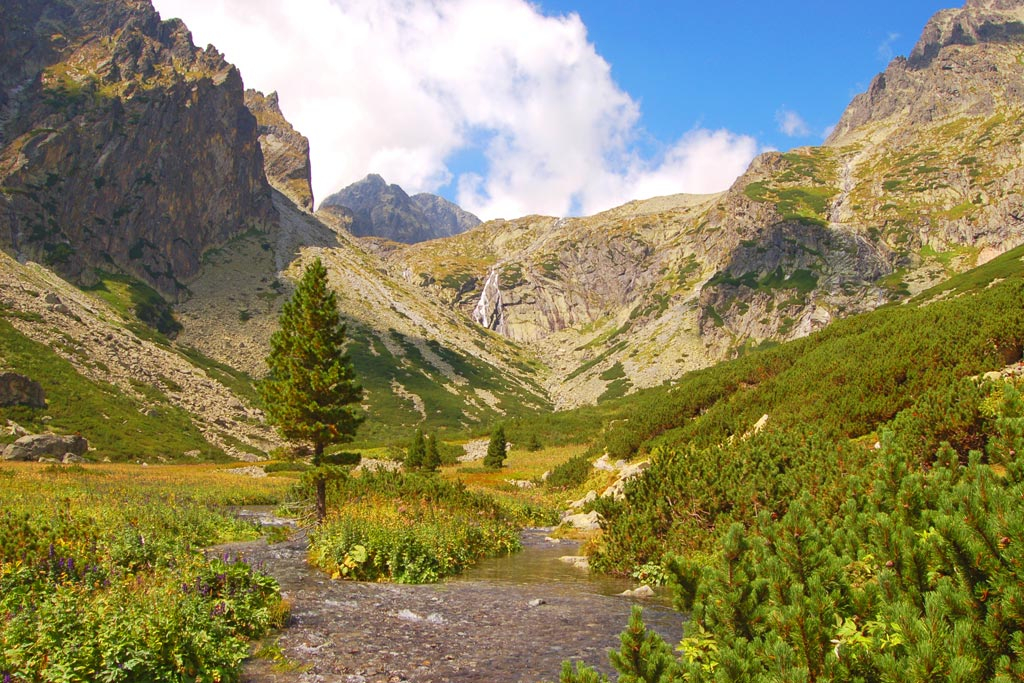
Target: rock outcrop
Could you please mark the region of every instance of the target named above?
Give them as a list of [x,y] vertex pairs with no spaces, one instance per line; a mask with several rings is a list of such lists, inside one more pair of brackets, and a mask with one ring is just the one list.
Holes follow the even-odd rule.
[[479,224],[479,219],[443,198],[425,193],[418,194],[411,197],[398,185],[388,184],[380,175],[372,174],[328,197],[322,202],[321,211],[342,207],[352,214],[349,232],[358,237],[379,237],[402,243],[410,244],[458,234]]
[[14,461],[38,461],[45,458],[61,461],[66,459],[67,455],[82,457],[88,450],[88,443],[86,439],[77,435],[66,436],[47,433],[23,436],[13,443],[6,446],[1,456],[3,460]]
[[266,175],[269,182],[299,206],[309,211],[313,210],[314,201],[311,183],[311,171],[308,139],[294,129],[281,112],[277,92],[265,96],[258,91],[250,89],[245,91],[245,104],[256,118],[260,143],[264,158]]
[[0,244],[17,258],[36,260],[81,283],[92,281],[94,267],[125,270],[174,298],[198,271],[204,252],[237,234],[274,220],[254,116],[245,107],[240,73],[213,48],[196,49],[186,28],[179,20],[163,21],[146,0],[80,0],[74,3],[43,0],[4,3],[0,33]]
[[45,394],[42,386],[37,382],[24,375],[13,372],[2,372],[0,376],[0,406],[24,405],[35,408],[43,408],[47,406]]

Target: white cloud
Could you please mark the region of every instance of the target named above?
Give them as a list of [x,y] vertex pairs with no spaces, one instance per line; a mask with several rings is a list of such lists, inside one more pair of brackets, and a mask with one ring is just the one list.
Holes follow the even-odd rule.
[[[639,105],[611,79],[610,67],[587,39],[586,28],[578,16],[546,17],[526,0],[310,0],[288,3],[273,0],[154,0],[163,17],[182,16],[200,45],[212,42],[240,69],[247,85],[267,92],[277,89],[285,116],[311,141],[314,192],[318,200],[373,171],[413,192],[434,191],[455,179],[460,203],[484,218],[541,213],[563,215],[577,211],[590,212],[650,194],[715,191],[726,188],[758,151],[755,140],[723,131],[693,130],[672,144],[658,160],[641,159],[635,151],[640,119]],[[458,152],[478,146],[488,165],[481,175],[466,174],[454,179],[446,161]]]
[[885,39],[877,48],[877,56],[879,60],[888,63],[895,57],[894,48],[894,43],[901,37],[899,33],[890,32]]
[[810,129],[807,123],[797,112],[785,108],[781,108],[776,114],[776,121],[781,132],[790,137],[807,137],[810,133]]

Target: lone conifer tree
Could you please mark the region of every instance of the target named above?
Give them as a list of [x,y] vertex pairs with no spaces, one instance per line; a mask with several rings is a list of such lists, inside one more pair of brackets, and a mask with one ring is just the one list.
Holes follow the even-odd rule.
[[485,467],[494,469],[498,469],[503,466],[508,447],[503,426],[499,425],[492,431],[486,455],[483,462]]
[[437,471],[441,463],[441,459],[439,451],[437,434],[433,433],[426,439],[426,449],[423,464],[424,471],[432,472]]
[[326,481],[330,472],[322,458],[327,445],[350,441],[363,418],[357,411],[356,404],[362,399],[363,389],[357,382],[349,357],[344,351],[346,329],[340,318],[335,293],[328,288],[326,268],[318,257],[307,268],[293,295],[283,308],[280,320],[280,329],[271,336],[271,350],[267,360],[270,372],[259,388],[268,418],[286,439],[311,443],[313,449],[312,476],[316,492],[316,515],[319,522],[326,516]]
[[413,440],[408,447],[404,463],[406,470],[417,470],[423,467],[426,455],[426,447],[424,437],[422,430],[417,429],[414,436]]

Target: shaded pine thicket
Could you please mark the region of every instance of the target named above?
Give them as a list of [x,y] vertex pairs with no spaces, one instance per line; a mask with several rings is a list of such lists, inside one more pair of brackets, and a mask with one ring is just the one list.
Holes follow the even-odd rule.
[[[799,492],[807,491],[826,502],[842,497],[841,483],[873,459],[874,430],[900,415],[902,445],[925,459],[945,440],[964,454],[983,443],[984,420],[977,411],[984,392],[968,378],[1018,360],[1024,347],[1024,282],[1014,278],[975,295],[940,302],[924,307],[894,307],[838,323],[818,335],[702,372],[679,383],[669,394],[651,399],[661,412],[640,401],[629,420],[608,434],[608,450],[616,457],[624,440],[633,439],[625,455],[651,449],[651,473],[627,489],[628,504],[605,504],[601,511],[606,519],[605,544],[594,561],[605,571],[628,572],[634,565],[657,559],[669,549],[707,549],[731,521],[750,522],[762,509],[780,515]],[[768,428],[757,434],[747,434],[762,414],[769,414]],[[627,433],[638,428],[644,438]]]
[[[612,659],[623,681],[1009,681],[1024,678],[1024,408],[1018,380],[982,382],[976,376],[1020,359],[1024,340],[1024,289],[1017,261],[1005,280],[982,290],[920,307],[894,307],[837,323],[821,334],[697,374],[661,396],[672,396],[647,418],[640,404],[627,424],[641,434],[609,433],[609,443],[651,452],[649,473],[629,485],[626,503],[600,503],[606,530],[593,564],[622,573],[643,562],[663,561],[679,607],[692,613],[679,649],[662,643],[635,618],[623,636],[623,649]],[[603,680],[595,671],[566,666],[560,679],[565,683]],[[751,435],[751,426],[765,412],[770,416],[767,430]]]
[[[643,644],[644,656],[613,659],[624,680],[650,682],[687,681],[1011,681],[1024,677],[1024,462],[1015,456],[1024,448],[1024,403],[1017,388],[1007,385],[985,400],[981,411],[989,416],[984,449],[962,454],[946,444],[924,462],[908,446],[908,433],[886,432],[877,459],[842,485],[843,499],[836,505],[804,492],[780,516],[764,510],[747,524],[731,523],[709,561],[676,556],[666,562],[680,608],[692,612],[677,654],[636,623],[623,635],[624,643]],[[561,679],[565,683],[600,680],[593,671],[565,669]]]

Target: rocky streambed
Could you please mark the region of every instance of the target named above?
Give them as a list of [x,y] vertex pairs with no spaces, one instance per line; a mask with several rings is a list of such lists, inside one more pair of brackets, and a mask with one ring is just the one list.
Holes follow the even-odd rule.
[[[407,681],[422,683],[521,682],[556,681],[563,659],[582,660],[610,674],[606,651],[617,646],[634,600],[605,594],[627,586],[588,580],[583,572],[557,560],[559,554],[573,554],[574,544],[564,541],[557,545],[545,540],[543,533],[526,532],[523,553],[490,561],[467,575],[442,584],[413,586],[335,581],[306,564],[305,536],[299,531],[286,542],[268,545],[265,541],[220,546],[216,551],[239,554],[277,578],[291,607],[291,623],[276,637],[277,657],[252,658],[246,665],[242,680],[247,683],[369,683]],[[681,637],[683,616],[657,603],[645,605],[644,619],[672,643]]]

